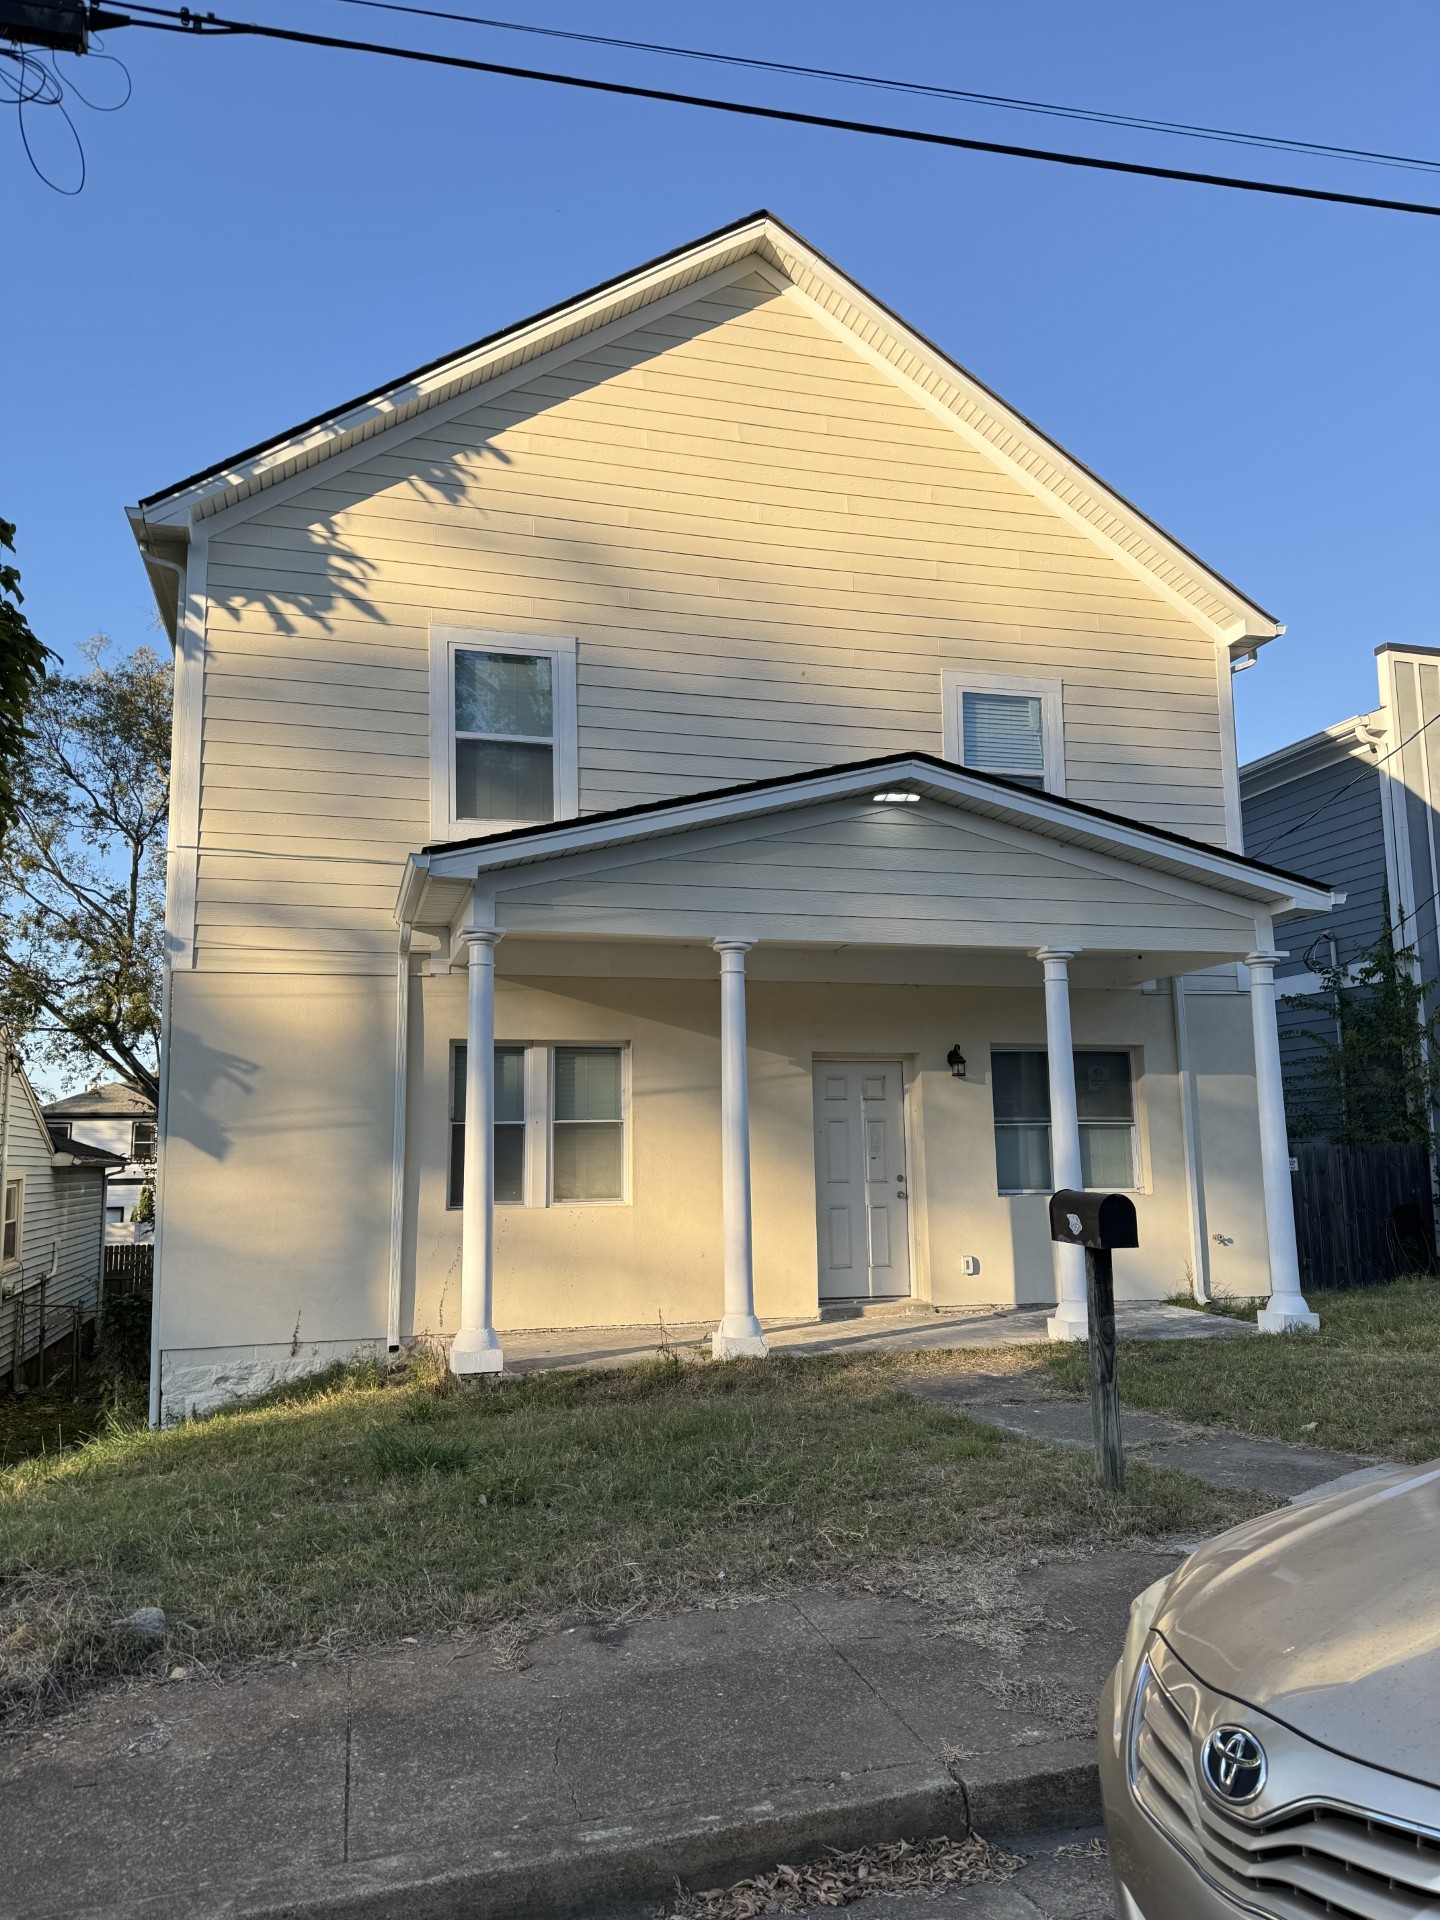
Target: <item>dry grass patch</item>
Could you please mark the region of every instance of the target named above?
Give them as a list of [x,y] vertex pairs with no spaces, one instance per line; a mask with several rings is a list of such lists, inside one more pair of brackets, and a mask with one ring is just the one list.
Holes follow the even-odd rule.
[[[115,1428],[77,1451],[25,1461],[0,1477],[0,1702],[20,1711],[60,1702],[95,1681],[136,1671],[165,1673],[176,1659],[210,1668],[267,1653],[338,1650],[454,1631],[624,1618],[854,1576],[926,1579],[955,1556],[992,1569],[1011,1554],[1109,1544],[1223,1526],[1258,1508],[1247,1496],[1214,1491],[1169,1470],[1135,1468],[1124,1497],[1102,1493],[1084,1452],[1049,1448],[981,1426],[901,1390],[899,1364],[883,1356],[780,1357],[718,1366],[659,1361],[612,1371],[553,1372],[463,1388],[443,1372],[416,1367],[398,1384],[370,1370],[336,1373],[252,1405],[160,1433]],[[165,1609],[166,1639],[148,1648],[113,1623],[147,1605]],[[993,1631],[1004,1632],[1004,1594],[995,1590]]]
[[[1440,1457],[1440,1280],[1420,1277],[1355,1291],[1313,1295],[1310,1302],[1322,1320],[1319,1332],[1204,1341],[1122,1341],[1117,1373],[1123,1402],[1135,1408],[1312,1445],[1409,1461]],[[1059,1345],[1033,1351],[1045,1379],[1058,1388],[1081,1393],[1087,1383],[1085,1350]]]
[[1019,1870],[1022,1860],[974,1834],[959,1842],[942,1837],[918,1842],[903,1841],[849,1852],[831,1851],[822,1859],[797,1867],[782,1865],[772,1872],[736,1883],[732,1887],[696,1893],[681,1892],[665,1912],[675,1920],[757,1920],[757,1916],[792,1915],[841,1907],[872,1894],[937,1893],[945,1889],[1005,1881]]

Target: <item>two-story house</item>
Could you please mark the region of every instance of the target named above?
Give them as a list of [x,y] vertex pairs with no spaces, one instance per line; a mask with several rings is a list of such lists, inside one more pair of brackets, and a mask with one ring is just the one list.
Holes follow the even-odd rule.
[[711,1322],[718,1354],[763,1352],[765,1323],[849,1300],[1055,1304],[1054,1334],[1084,1334],[1083,1264],[1048,1240],[1047,1192],[1080,1183],[1134,1193],[1142,1246],[1121,1264],[1122,1291],[1152,1298],[1191,1284],[1271,1296],[1266,1325],[1309,1323],[1298,1288],[1272,987],[1276,922],[1329,907],[1328,887],[1242,854],[1230,669],[1280,632],[1279,624],[777,220],[759,213],[151,495],[131,515],[177,655],[156,1316],[156,1414],[169,1417],[339,1356],[439,1336],[460,1373],[498,1369],[508,1329]]
[[125,1082],[94,1082],[82,1091],[47,1103],[42,1110],[52,1139],[62,1148],[75,1143],[104,1149],[118,1161],[106,1176],[105,1237],[107,1245],[148,1244],[153,1238],[153,1225],[141,1217],[143,1195],[155,1176],[157,1127],[155,1102]]

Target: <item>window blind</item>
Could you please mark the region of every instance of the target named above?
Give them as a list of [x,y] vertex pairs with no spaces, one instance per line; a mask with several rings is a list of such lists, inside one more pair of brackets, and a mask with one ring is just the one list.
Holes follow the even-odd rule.
[[980,769],[1015,776],[1043,777],[1045,770],[1042,701],[1038,697],[987,692],[963,692],[962,697],[962,731],[964,764]]

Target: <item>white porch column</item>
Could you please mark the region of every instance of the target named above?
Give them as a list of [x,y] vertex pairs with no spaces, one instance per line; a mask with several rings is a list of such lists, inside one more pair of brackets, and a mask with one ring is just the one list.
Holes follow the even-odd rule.
[[711,1341],[716,1359],[765,1355],[769,1350],[754,1310],[754,1299],[744,957],[753,940],[720,938],[712,942],[721,962],[721,1103],[724,1276],[724,1316]]
[[[1035,954],[1044,967],[1053,1189],[1083,1187],[1067,966],[1077,950],[1044,947]],[[1079,1247],[1056,1244],[1053,1248],[1057,1289],[1057,1308],[1046,1324],[1051,1340],[1077,1340],[1089,1338],[1084,1253]]]
[[1275,1333],[1295,1328],[1315,1330],[1320,1322],[1303,1297],[1299,1273],[1276,1009],[1274,966],[1282,956],[1270,947],[1267,926],[1257,924],[1257,950],[1248,955],[1262,1170],[1267,1228],[1270,1287],[1269,1304],[1257,1315],[1261,1331]]
[[504,1357],[493,1324],[494,1133],[494,997],[495,947],[503,936],[495,930],[466,927],[459,936],[468,950],[465,1121],[461,1231],[461,1285],[460,1326],[451,1347],[450,1367],[458,1375],[500,1373]]

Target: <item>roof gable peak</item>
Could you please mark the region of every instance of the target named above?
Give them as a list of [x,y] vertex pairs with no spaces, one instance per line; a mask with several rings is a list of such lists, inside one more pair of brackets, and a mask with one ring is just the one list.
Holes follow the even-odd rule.
[[519,375],[533,362],[615,324],[639,324],[661,298],[685,303],[699,284],[758,262],[821,321],[922,406],[1227,647],[1248,649],[1284,631],[1276,620],[1178,542],[773,214],[760,210],[341,405],[142,500],[130,514],[137,539],[148,557],[219,515],[252,510],[274,488],[318,464],[506,375]]

